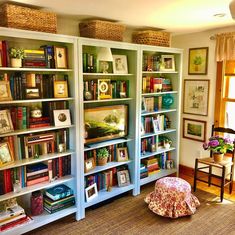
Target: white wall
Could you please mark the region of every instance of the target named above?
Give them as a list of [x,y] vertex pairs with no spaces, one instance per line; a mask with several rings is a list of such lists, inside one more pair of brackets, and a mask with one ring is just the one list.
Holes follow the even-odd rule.
[[[202,142],[195,141],[183,138],[182,127],[183,122],[183,118],[189,118],[199,120],[207,121],[206,140],[211,136],[211,127],[213,123],[214,119],[214,101],[215,97],[216,75],[215,47],[215,40],[210,40],[210,37],[218,33],[235,31],[235,27],[227,27],[224,28],[196,33],[184,35],[180,35],[172,37],[172,47],[182,48],[184,49],[183,70],[183,79],[210,79],[209,105],[208,116],[190,115],[181,113],[181,128],[180,151],[180,164],[190,167],[194,168],[195,158],[209,156],[209,152],[203,150],[202,146]],[[209,47],[208,66],[208,71],[207,75],[188,75],[188,60],[189,48],[197,48],[200,47]],[[182,95],[182,100],[183,98],[183,93]],[[183,104],[183,99],[182,101],[182,106]],[[181,109],[183,112],[183,107]]]

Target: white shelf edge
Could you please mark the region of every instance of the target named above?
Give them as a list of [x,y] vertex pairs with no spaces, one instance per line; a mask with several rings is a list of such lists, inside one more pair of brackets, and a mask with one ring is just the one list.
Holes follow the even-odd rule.
[[177,169],[173,168],[175,169],[162,169],[158,172],[157,173],[142,179],[140,179],[140,186],[141,186],[156,180],[162,177],[172,174],[177,172]]
[[[117,144],[124,143],[134,140],[131,138],[125,138],[121,139],[123,138],[120,139],[110,140],[99,143],[93,144],[91,144],[90,143],[91,147],[86,147],[88,146],[84,147],[84,151],[87,151],[100,148],[103,147],[104,147]],[[87,145],[89,146],[89,144]]]
[[113,197],[121,194],[131,190],[134,189],[134,185],[132,184],[129,185],[124,187],[116,187],[118,186],[112,187],[112,192],[109,192],[105,190],[98,191],[98,196],[91,201],[89,202],[85,202],[85,208],[89,207],[96,204],[111,198]]
[[91,103],[98,103],[107,102],[111,102],[126,101],[134,99],[132,98],[117,98],[115,99],[110,99],[98,100],[94,100],[84,101],[84,104]]
[[72,69],[61,69],[45,68],[20,68],[4,67],[0,67],[0,72],[1,70],[6,71],[31,71],[46,72],[71,72],[74,70]]
[[178,71],[142,71],[142,74],[164,74],[162,73],[167,74],[178,74]]
[[158,133],[148,133],[141,136],[141,139],[144,138],[155,136],[162,134],[171,133],[172,132],[176,132],[176,129],[167,129],[167,130],[156,132]]
[[86,176],[97,173],[103,171],[116,167],[127,164],[129,164],[133,161],[130,160],[129,161],[117,162],[109,162],[104,166],[97,166],[92,170],[84,174],[84,176]]
[[146,116],[150,115],[164,113],[175,112],[178,110],[176,109],[162,109],[157,111],[151,112],[143,112],[142,111],[141,116]]
[[0,134],[0,137],[12,136],[16,135],[29,134],[38,132],[49,131],[53,130],[71,128],[75,127],[75,125],[69,125],[65,126],[53,126],[37,128],[21,130],[14,130],[16,131],[6,133]]
[[135,74],[121,74],[107,73],[83,73],[83,76],[100,76],[104,77],[105,75],[105,77],[110,76],[132,76]]
[[47,188],[60,184],[73,180],[74,180],[74,177],[71,175],[67,176],[65,176],[58,179],[52,182],[46,182],[40,183],[30,186],[22,188],[20,192],[18,193],[10,192],[6,194],[0,196],[0,202],[5,200],[8,199],[21,196],[26,194],[31,193],[38,190],[43,190],[41,189]]
[[168,149],[163,148],[158,150],[159,151],[151,152],[147,152],[145,155],[141,154],[140,159],[143,159],[153,156],[163,153],[172,151],[176,149],[175,147],[172,147]]
[[39,158],[31,158],[19,160],[14,161],[12,164],[4,166],[5,167],[0,167],[0,170],[10,169],[13,168],[27,165],[32,164],[38,163],[44,161],[57,158],[62,157],[69,155],[71,155],[75,153],[76,152],[71,150],[61,153],[53,153],[39,156]]
[[176,94],[179,92],[177,91],[167,91],[165,92],[159,92],[147,93],[143,93],[140,95],[145,96],[155,96],[169,94]]

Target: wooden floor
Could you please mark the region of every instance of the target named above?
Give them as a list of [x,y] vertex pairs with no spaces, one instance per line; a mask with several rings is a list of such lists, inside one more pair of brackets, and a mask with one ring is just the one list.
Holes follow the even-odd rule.
[[[220,196],[220,188],[215,186],[212,186],[208,187],[208,185],[206,183],[200,182],[198,180],[197,184],[197,188],[213,194],[215,194],[219,196]],[[229,192],[227,188],[225,189],[224,198],[227,199],[232,200],[230,201],[235,201],[235,189],[233,186],[233,190],[232,194],[229,194]],[[180,173],[179,177],[180,177],[186,180],[187,181],[193,186],[193,176],[191,176]]]

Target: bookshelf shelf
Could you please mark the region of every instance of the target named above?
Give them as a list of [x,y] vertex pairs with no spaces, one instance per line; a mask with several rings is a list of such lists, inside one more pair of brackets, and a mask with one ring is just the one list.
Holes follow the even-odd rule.
[[117,99],[110,99],[98,100],[94,100],[84,101],[84,104],[94,103],[98,103],[111,102],[118,102],[129,101],[133,99],[134,98],[119,98]]
[[75,179],[74,176],[68,175],[70,176],[65,176],[58,179],[52,182],[46,182],[40,183],[30,186],[22,188],[20,192],[18,193],[11,192],[0,196],[0,202],[5,200],[8,199],[21,196],[27,194],[31,193],[35,191],[40,190],[64,183],[71,181]]
[[175,132],[176,132],[176,129],[167,129],[167,130],[156,132],[158,133],[147,133],[141,136],[141,138],[145,138],[159,135],[164,134]]
[[142,71],[143,76],[145,74],[154,74],[152,75],[157,74],[178,74],[178,71]]
[[177,91],[168,91],[166,92],[159,92],[147,93],[143,93],[140,95],[145,96],[158,96],[166,94],[176,94],[179,92]]
[[83,73],[83,76],[87,76],[96,77],[94,76],[101,77],[99,76],[104,77],[110,77],[108,76],[116,77],[114,76],[121,77],[119,76],[123,77],[128,76],[132,76],[135,74],[121,74],[107,73]]
[[177,148],[171,147],[168,149],[163,148],[153,152],[146,152],[145,154],[141,154],[140,158],[143,159],[151,157],[156,155],[159,154],[172,151],[176,149]]
[[50,72],[54,73],[61,72],[71,72],[74,70],[72,69],[60,69],[38,68],[20,68],[4,67],[0,67],[0,71],[15,71],[30,72]]
[[157,114],[166,113],[175,112],[178,110],[174,109],[162,109],[157,111],[151,112],[142,112],[141,115],[144,116],[152,115]]

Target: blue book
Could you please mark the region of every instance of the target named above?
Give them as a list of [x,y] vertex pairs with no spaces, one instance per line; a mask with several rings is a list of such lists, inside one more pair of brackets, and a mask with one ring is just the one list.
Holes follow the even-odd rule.
[[55,186],[46,190],[45,192],[46,196],[47,196],[53,200],[57,200],[67,197],[71,195],[73,195],[73,190],[67,186],[63,184],[62,184]]
[[41,170],[49,168],[48,167],[46,164],[42,163],[38,163],[36,164],[28,165],[27,168],[27,173],[32,172],[38,171]]

